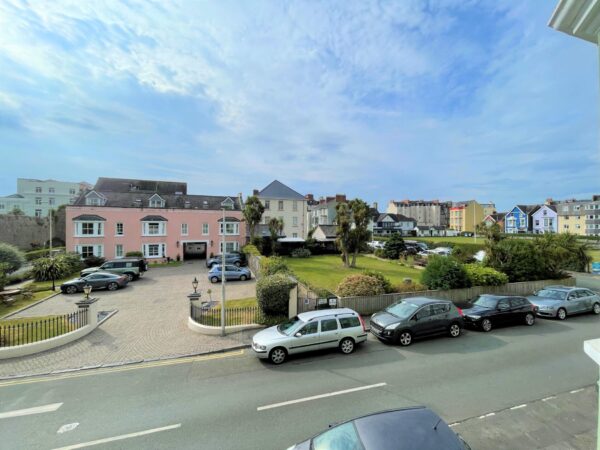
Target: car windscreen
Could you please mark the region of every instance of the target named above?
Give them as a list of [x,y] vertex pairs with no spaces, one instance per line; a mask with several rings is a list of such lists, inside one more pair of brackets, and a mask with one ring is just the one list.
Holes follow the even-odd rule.
[[404,301],[393,304],[386,308],[386,311],[397,317],[402,318],[407,318],[411,316],[420,306],[415,304],[408,301]]
[[291,335],[302,326],[306,323],[304,322],[296,316],[288,320],[277,326],[278,331],[282,333],[287,335]]
[[564,300],[566,297],[567,293],[563,291],[548,289],[542,289],[535,294],[536,296],[559,300]]
[[490,309],[496,308],[498,300],[497,298],[492,297],[484,295],[479,295],[472,303],[475,305],[480,306],[486,308],[492,308]]

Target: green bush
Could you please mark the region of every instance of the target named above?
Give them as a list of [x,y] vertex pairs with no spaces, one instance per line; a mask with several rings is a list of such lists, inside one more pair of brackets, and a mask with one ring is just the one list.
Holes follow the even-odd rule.
[[128,257],[142,257],[144,256],[142,252],[140,251],[128,251],[130,252],[126,252],[125,256]]
[[385,293],[389,293],[394,292],[392,285],[389,279],[386,278],[383,274],[383,273],[372,270],[364,270],[362,273],[365,275],[373,277],[379,280],[381,285],[384,290]]
[[262,314],[265,318],[272,317],[283,316],[287,317],[289,310],[289,291],[297,284],[289,276],[283,273],[277,273],[277,274],[265,276],[258,280],[256,284],[256,290],[257,302]]
[[273,256],[271,257],[265,257],[261,259],[261,270],[260,272],[262,276],[266,276],[273,275],[279,273],[287,274],[291,273],[291,271],[282,257]]
[[392,292],[396,293],[415,292],[423,291],[427,290],[427,287],[419,283],[414,283],[410,282],[412,283],[404,283],[394,286]]
[[242,247],[242,252],[249,256],[261,256],[260,252],[256,246],[252,244],[248,244]]
[[421,281],[430,289],[454,289],[470,287],[470,282],[463,265],[454,259],[447,257],[431,255],[428,259],[428,263],[423,273]]
[[545,268],[545,262],[539,248],[537,248],[533,240],[520,239],[516,238],[507,238],[497,243],[494,247],[493,257],[490,256],[486,257],[486,265],[504,273],[508,276],[510,282],[532,281],[549,278]]
[[483,266],[479,264],[466,264],[464,268],[472,286],[498,286],[506,284],[509,280],[507,275],[492,268]]
[[261,325],[264,325],[268,327],[277,325],[282,323],[288,320],[288,316],[287,315],[275,316],[265,316],[261,314],[258,315],[257,323]]
[[16,247],[7,243],[0,242],[0,264],[4,264],[6,272],[10,273],[18,269],[24,265],[26,260],[24,254]]
[[376,257],[383,258],[385,257],[385,254],[384,249],[378,248],[374,250],[374,254]]
[[34,276],[31,270],[30,270],[22,272],[8,275],[7,278],[7,284],[19,283],[30,279]]
[[[25,253],[25,257],[28,261],[32,261],[39,258],[48,256],[50,252],[49,248],[44,248],[46,249],[42,249],[29,251]],[[59,246],[60,247],[53,247],[53,251],[55,250],[59,250],[64,251],[66,247],[62,246],[63,247]]]
[[390,237],[386,242],[384,246],[383,253],[383,257],[389,259],[398,259],[401,255],[406,249],[406,247],[403,239],[399,233],[393,233]]
[[350,275],[341,281],[336,290],[336,293],[341,297],[364,296],[368,296],[384,294],[385,290],[382,285],[380,279],[372,276],[361,274],[354,275]]
[[300,248],[296,249],[291,252],[291,256],[295,258],[308,258],[311,256],[311,252],[309,249],[305,248]]
[[452,251],[451,256],[458,261],[464,264],[471,263],[475,261],[473,252],[467,248],[462,246],[455,246]]
[[0,291],[2,291],[7,284],[8,283],[8,279],[6,273],[8,265],[0,262]]
[[84,259],[84,263],[87,268],[101,266],[105,261],[106,260],[102,257],[94,256],[89,256]]
[[52,258],[49,257],[39,258],[33,262],[33,273],[36,281],[48,281],[54,279],[56,280],[70,275],[82,269],[82,264],[79,253],[66,253],[64,254],[60,254]]

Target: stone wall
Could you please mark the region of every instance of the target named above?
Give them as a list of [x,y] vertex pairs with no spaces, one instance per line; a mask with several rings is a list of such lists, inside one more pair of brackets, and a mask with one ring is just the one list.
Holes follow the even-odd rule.
[[[0,217],[0,242],[6,242],[16,246],[25,251],[31,250],[35,246],[42,246],[48,242],[49,238],[49,218],[38,218],[27,216],[17,216],[9,214],[2,214]],[[57,211],[53,228],[53,238],[61,241],[61,245],[64,245],[65,239],[65,210],[62,208]]]

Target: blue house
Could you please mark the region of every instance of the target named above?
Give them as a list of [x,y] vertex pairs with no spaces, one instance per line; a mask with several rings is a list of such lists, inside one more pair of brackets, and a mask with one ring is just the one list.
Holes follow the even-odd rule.
[[513,234],[520,233],[533,233],[533,214],[539,207],[539,205],[517,205],[506,214],[504,223],[505,233],[509,233]]

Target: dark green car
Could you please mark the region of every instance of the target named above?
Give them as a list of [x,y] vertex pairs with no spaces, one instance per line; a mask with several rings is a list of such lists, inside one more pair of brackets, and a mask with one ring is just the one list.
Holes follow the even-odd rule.
[[115,274],[127,276],[128,280],[131,281],[135,280],[142,276],[145,271],[147,271],[147,262],[142,258],[121,258],[107,261],[99,267],[93,267],[82,270],[80,274],[82,278],[92,273],[101,271]]

